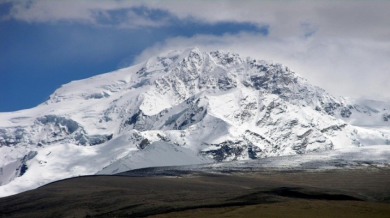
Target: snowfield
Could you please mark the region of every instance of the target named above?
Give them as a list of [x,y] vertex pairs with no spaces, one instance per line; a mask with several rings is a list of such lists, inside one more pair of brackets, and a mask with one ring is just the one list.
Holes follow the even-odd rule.
[[0,196],[7,196],[35,188],[53,181],[81,175],[114,174],[145,167],[187,165],[196,168],[195,164],[208,164],[212,167],[266,167],[287,168],[305,165],[320,169],[332,167],[372,164],[379,167],[388,167],[390,136],[390,103],[346,98],[332,96],[322,89],[312,85],[284,65],[254,59],[225,51],[203,52],[196,48],[180,51],[171,51],[152,58],[148,61],[131,67],[66,84],[55,91],[47,101],[34,108],[14,112],[0,113]]

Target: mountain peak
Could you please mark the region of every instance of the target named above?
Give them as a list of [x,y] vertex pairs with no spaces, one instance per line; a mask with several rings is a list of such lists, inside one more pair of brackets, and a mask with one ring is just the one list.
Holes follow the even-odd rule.
[[[267,157],[308,153],[373,144],[390,144],[390,130],[386,129],[376,129],[353,126],[358,124],[389,127],[390,109],[380,108],[382,104],[365,101],[363,105],[332,96],[322,89],[312,85],[282,64],[242,57],[236,53],[224,51],[202,52],[197,47],[183,50],[169,51],[134,66],[66,84],[54,92],[48,101],[32,109],[11,113],[0,113],[0,172],[0,183],[18,191],[20,187],[30,188],[46,182],[78,175],[101,173],[113,174],[136,168],[166,165],[204,163],[223,161],[249,160]],[[31,182],[24,185],[25,179]]]

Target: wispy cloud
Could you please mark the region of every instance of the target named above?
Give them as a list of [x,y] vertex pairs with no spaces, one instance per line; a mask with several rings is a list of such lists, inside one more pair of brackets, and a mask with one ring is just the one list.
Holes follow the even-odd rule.
[[[247,22],[256,24],[260,26],[270,25],[270,36],[287,36],[310,35],[315,31],[316,37],[327,37],[366,38],[384,41],[389,40],[390,34],[390,13],[388,13],[390,2],[386,1],[184,1],[172,1],[168,0],[160,1],[129,1],[77,0],[58,1],[36,0],[5,0],[4,3],[12,3],[11,9],[2,18],[15,19],[28,22],[51,22],[64,21],[83,22],[98,25],[108,23],[114,26],[133,28],[145,26],[160,26],[169,24],[169,18],[173,17],[181,20],[192,19],[210,23],[223,22]],[[159,13],[161,17],[152,17]],[[138,13],[140,8],[143,13]]]

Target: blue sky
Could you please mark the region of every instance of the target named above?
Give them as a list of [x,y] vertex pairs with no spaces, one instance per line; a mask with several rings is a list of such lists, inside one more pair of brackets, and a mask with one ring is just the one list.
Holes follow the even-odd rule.
[[[153,4],[140,1],[14,1],[2,0],[0,6],[0,112],[12,111],[30,108],[42,103],[55,89],[68,82],[115,70],[169,49],[197,46],[205,50],[226,49],[264,59],[271,59],[288,65],[315,84],[323,87],[333,93],[358,97],[375,97],[387,99],[390,95],[385,93],[389,83],[390,67],[385,61],[390,59],[389,49],[389,14],[382,8],[390,5],[384,1],[367,6],[368,2],[362,1],[358,5],[353,3],[338,5],[331,1],[322,1],[317,4],[306,2],[290,5],[282,1],[275,3],[266,1],[157,1]],[[357,16],[355,12],[365,10]],[[336,86],[335,82],[344,84]]]

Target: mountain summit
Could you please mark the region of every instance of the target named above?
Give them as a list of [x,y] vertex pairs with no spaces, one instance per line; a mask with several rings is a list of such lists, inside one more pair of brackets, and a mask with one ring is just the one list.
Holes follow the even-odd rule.
[[0,114],[0,194],[8,195],[36,187],[56,180],[80,175],[97,174],[114,174],[138,168],[156,166],[183,165],[264,158],[273,156],[294,155],[344,148],[380,144],[390,144],[390,105],[385,103],[369,101],[355,101],[333,96],[322,89],[312,85],[284,65],[259,60],[224,51],[203,52],[196,48],[180,51],[171,51],[153,58],[143,63],[116,71],[69,83],[56,90],[47,101],[32,109]]

